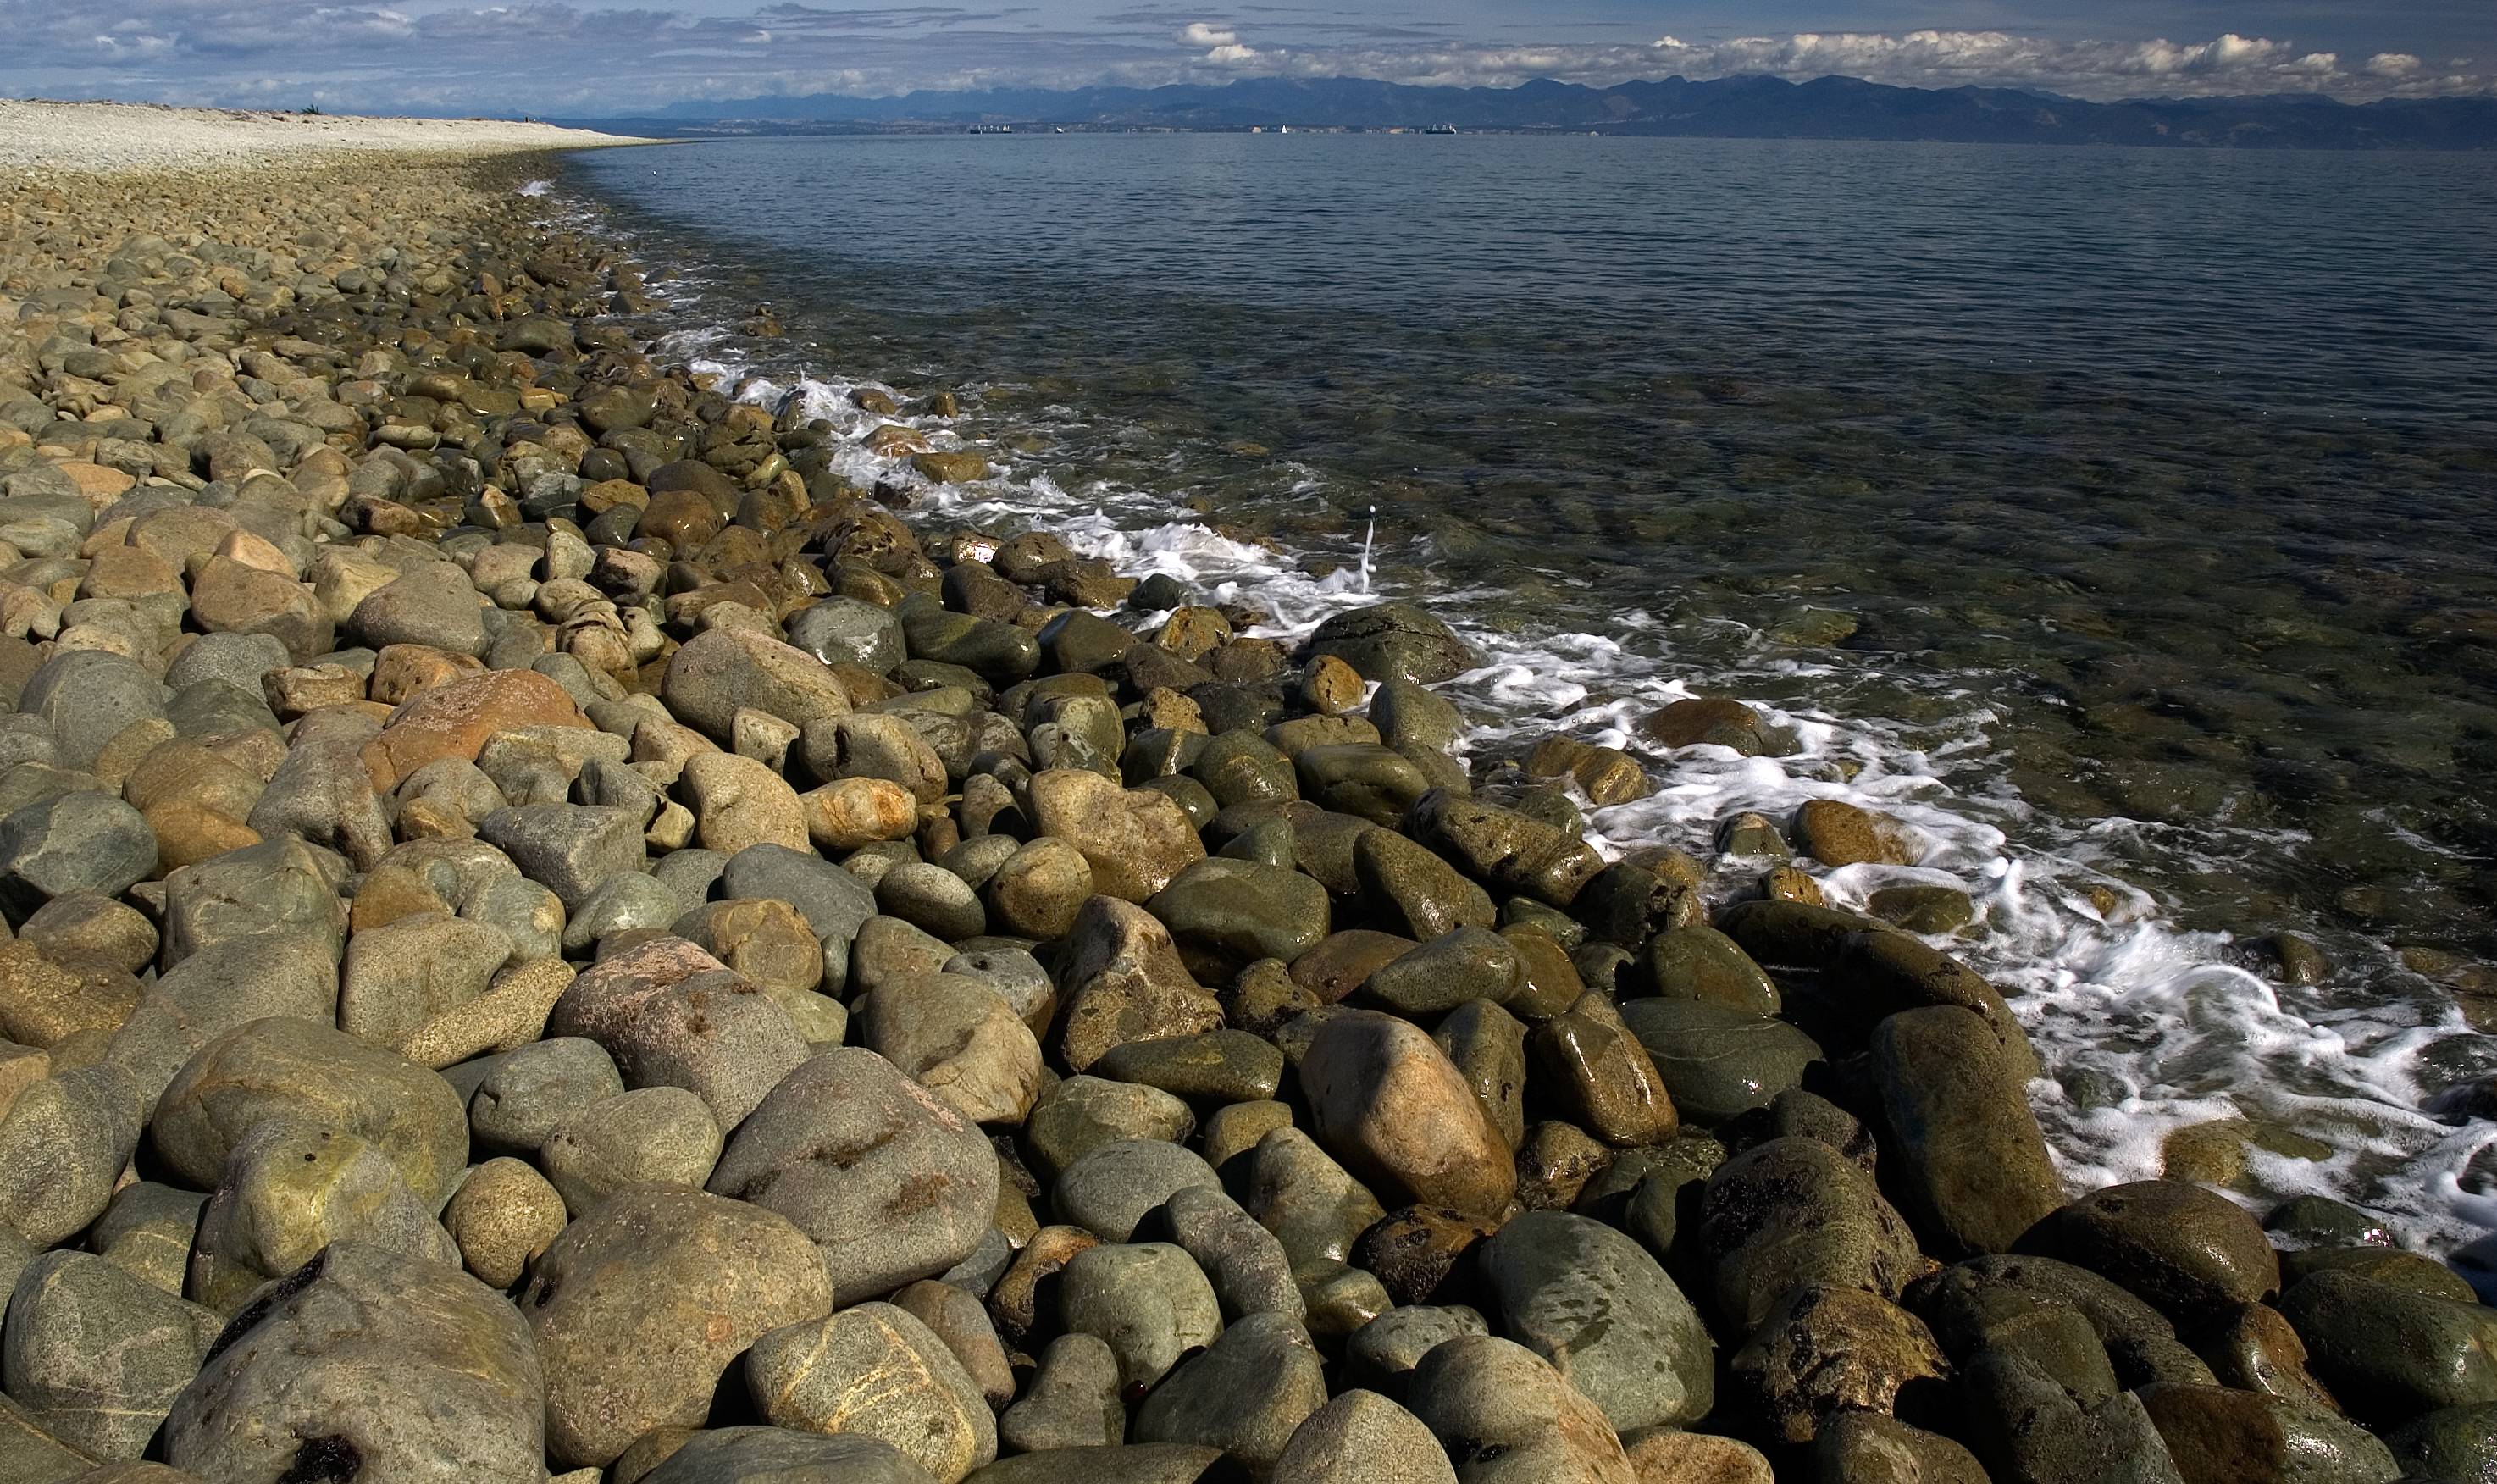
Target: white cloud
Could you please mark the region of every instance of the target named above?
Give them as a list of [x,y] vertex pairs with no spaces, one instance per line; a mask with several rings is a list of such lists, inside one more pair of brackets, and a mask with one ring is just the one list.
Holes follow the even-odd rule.
[[891,94],[915,89],[1218,81],[1243,76],[1364,77],[1409,83],[1505,86],[1544,78],[1599,86],[1638,79],[1767,75],[1799,81],[1833,74],[1902,85],[2014,87],[2092,98],[2317,91],[2343,98],[2497,93],[2497,79],[2465,58],[2431,64],[2405,50],[2333,52],[2285,39],[2231,31],[2204,39],[2043,36],[2005,29],[1820,31],[1715,37],[1683,33],[1620,44],[1556,42],[1510,45],[1431,38],[1413,27],[1362,28],[1351,12],[1260,11],[1253,37],[1238,23],[1150,7],[1114,21],[1077,23],[1022,0],[711,0],[701,6],[547,0],[486,6],[458,0],[0,0],[0,92],[198,102],[283,100],[316,85],[326,107],[589,113],[653,109],[680,99],[780,93]]

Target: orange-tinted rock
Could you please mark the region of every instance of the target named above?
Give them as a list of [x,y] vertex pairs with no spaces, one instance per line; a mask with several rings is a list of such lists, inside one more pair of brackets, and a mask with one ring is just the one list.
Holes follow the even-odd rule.
[[427,691],[393,714],[384,731],[363,748],[363,759],[377,790],[388,792],[420,767],[448,756],[474,762],[485,744],[496,732],[532,725],[589,726],[561,686],[551,679],[531,671],[492,671]]

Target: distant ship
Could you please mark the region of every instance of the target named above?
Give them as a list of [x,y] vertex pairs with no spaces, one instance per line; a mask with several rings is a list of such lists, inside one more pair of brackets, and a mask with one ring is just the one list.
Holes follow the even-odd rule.
[[1441,136],[1455,136],[1460,132],[1456,126],[1451,123],[1444,123],[1440,125],[1429,127],[1421,131],[1427,135]]

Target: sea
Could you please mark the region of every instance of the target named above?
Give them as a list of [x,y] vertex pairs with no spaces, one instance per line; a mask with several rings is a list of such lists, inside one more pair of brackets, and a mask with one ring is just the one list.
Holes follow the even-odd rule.
[[[2464,1085],[2496,1071],[2497,838],[2497,156],[1586,137],[1027,134],[729,140],[575,156],[551,180],[546,205],[621,236],[660,273],[669,351],[764,404],[796,397],[857,440],[880,421],[851,404],[857,388],[958,395],[957,419],[903,418],[993,457],[998,478],[918,489],[918,516],[934,526],[1049,527],[1097,554],[1272,616],[1260,632],[1298,637],[1332,612],[1395,596],[1424,602],[1478,646],[1486,662],[1449,687],[1473,723],[1464,748],[1494,761],[1557,731],[1643,752],[1655,796],[1588,814],[1607,853],[1661,844],[1705,852],[1720,820],[1836,797],[1897,815],[1925,848],[1915,867],[1851,866],[1823,877],[1842,905],[1891,884],[1960,886],[1979,920],[1944,943],[2003,988],[2046,1063],[2033,1096],[2060,1166],[2081,1187],[2190,1169],[2259,1209],[2307,1191],[2355,1201],[2497,1294],[2497,1123],[2464,1115]],[[1636,720],[1686,695],[1732,696],[1767,710],[1802,742],[1788,759],[1643,749]],[[851,442],[840,458],[861,482],[920,482]],[[2322,950],[2283,962],[2279,933]],[[742,332],[767,306],[783,334]]]

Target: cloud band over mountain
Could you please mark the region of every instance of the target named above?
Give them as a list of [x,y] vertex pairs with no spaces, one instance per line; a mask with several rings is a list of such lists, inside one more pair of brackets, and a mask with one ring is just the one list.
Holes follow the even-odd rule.
[[1857,30],[1513,43],[1493,36],[1533,20],[1489,26],[1268,6],[1227,14],[1151,7],[1091,15],[1053,4],[605,8],[550,3],[486,7],[427,0],[390,5],[316,0],[0,0],[0,92],[168,101],[447,111],[639,111],[692,98],[827,93],[884,95],[925,89],[1217,82],[1240,77],[1361,77],[1413,84],[1509,86],[1541,77],[1600,86],[1635,79],[1762,75],[1800,79],[1834,74],[1918,87],[1975,85],[2044,89],[2089,99],[2315,92],[2348,100],[2497,93],[2497,58],[2435,54],[2399,46],[2336,49],[2228,30],[2203,40],[2101,39],[2018,30]]

